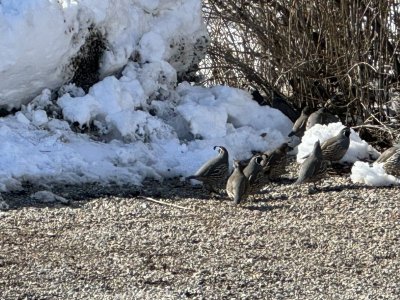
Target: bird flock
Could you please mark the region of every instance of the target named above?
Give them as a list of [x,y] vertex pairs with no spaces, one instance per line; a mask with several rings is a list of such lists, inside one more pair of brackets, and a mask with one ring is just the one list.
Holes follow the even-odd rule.
[[[223,146],[215,146],[213,150],[218,149],[218,155],[205,162],[194,175],[186,178],[200,180],[207,192],[219,194],[221,189],[225,189],[228,196],[235,204],[239,204],[249,196],[258,192],[269,183],[277,180],[286,172],[287,158],[289,148],[288,143],[283,143],[278,148],[253,155],[249,160],[233,160],[233,172],[229,174],[229,157],[227,149]],[[331,164],[339,161],[344,157],[350,145],[350,137],[351,131],[349,127],[344,127],[338,133],[321,144],[318,139],[315,143],[312,152],[305,157],[300,167],[295,185],[306,183],[315,183],[323,178]],[[294,124],[288,137],[296,136],[302,138],[306,130],[317,124],[325,125],[340,121],[337,117],[327,111],[325,107],[311,113],[311,109],[307,105]],[[396,176],[400,176],[400,145],[396,145],[384,151],[376,162],[384,164],[384,168],[387,173]]]

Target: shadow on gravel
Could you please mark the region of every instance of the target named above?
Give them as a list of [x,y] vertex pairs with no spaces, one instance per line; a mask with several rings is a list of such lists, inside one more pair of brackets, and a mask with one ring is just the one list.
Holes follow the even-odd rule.
[[270,206],[266,205],[258,206],[251,205],[249,206],[244,206],[243,209],[246,209],[252,211],[268,212],[279,209],[284,209],[290,207],[287,205],[278,205]]
[[[137,197],[140,193],[140,187],[129,185],[117,185],[115,184],[103,185],[95,183],[86,183],[79,185],[36,185],[26,182],[22,184],[22,189],[20,190],[1,194],[2,198],[8,205],[10,210],[26,207],[34,207],[41,208],[45,207],[58,208],[66,206],[77,208],[81,206],[85,203],[94,199],[115,197],[128,198]],[[34,198],[34,194],[41,191],[45,191],[64,198],[66,202],[56,201],[42,201]]]
[[[43,185],[24,182],[21,190],[1,194],[1,195],[11,210],[26,207],[34,207],[41,208],[45,207],[58,208],[66,206],[77,208],[92,200],[102,198],[114,200],[112,198],[124,198],[131,199],[139,196],[160,199],[192,198],[207,201],[223,201],[227,200],[227,196],[223,194],[214,196],[210,196],[204,189],[195,187],[181,181],[177,177],[172,179],[167,179],[162,182],[152,179],[148,179],[143,182],[141,186],[134,185],[110,183],[106,185],[98,183],[85,183],[74,185],[63,184]],[[34,199],[33,195],[40,191],[50,192],[57,196],[63,197],[66,201],[62,202],[58,201],[42,201]]]
[[[159,199],[180,199],[185,198],[202,201],[230,201],[225,193],[218,195],[211,195],[200,186],[196,187],[177,178],[171,178],[161,182],[152,179],[148,179],[143,182],[142,186],[112,184],[104,185],[97,183],[85,183],[78,185],[64,185],[60,184],[48,185],[35,185],[28,182],[23,183],[21,190],[7,193],[2,193],[1,196],[8,205],[10,209],[16,209],[26,207],[36,207],[40,208],[44,207],[59,208],[67,205],[74,208],[79,208],[87,202],[95,199],[102,198],[110,199],[117,198],[135,198],[139,196],[148,197]],[[274,193],[274,188],[284,185],[291,185],[296,179],[283,178],[278,182],[272,183],[265,191],[249,199],[254,204],[243,208],[251,210],[256,210],[264,212],[286,207],[285,205],[275,206],[259,205],[262,203],[273,201],[279,201],[283,204],[288,198],[287,193]],[[340,192],[344,190],[357,190],[366,189],[371,190],[392,188],[394,187],[374,187],[363,185],[350,183],[346,184],[319,187],[314,193]],[[39,191],[49,191],[58,196],[65,198],[68,201],[64,203],[58,201],[50,202],[41,201],[33,199],[32,195]]]
[[321,187],[319,188],[319,192],[327,193],[330,192],[340,192],[344,190],[362,190],[360,189],[375,190],[386,189],[395,188],[395,186],[371,186],[356,184],[348,183],[350,184],[343,184],[332,186],[327,186]]

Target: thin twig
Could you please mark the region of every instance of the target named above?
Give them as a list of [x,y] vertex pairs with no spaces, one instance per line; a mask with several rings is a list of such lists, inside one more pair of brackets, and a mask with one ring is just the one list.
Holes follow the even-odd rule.
[[359,62],[355,64],[347,71],[347,74],[349,74],[351,70],[352,71],[355,67],[358,67],[360,65],[365,65],[369,67],[376,73],[378,73],[378,71],[371,65],[365,62]]
[[137,198],[139,198],[152,202],[162,205],[169,206],[181,209],[188,210],[193,210],[190,208],[181,206],[169,203],[168,203],[154,199],[149,197],[140,196]]
[[393,139],[393,134],[391,130],[383,123],[371,112],[369,111],[365,105],[362,102],[360,103],[361,105],[364,109],[366,111],[370,114],[370,116],[384,128],[385,128],[390,135],[390,136],[393,141],[394,137]]
[[367,128],[371,128],[386,132],[387,132],[391,133],[390,132],[389,130],[381,126],[377,125],[362,124],[364,125],[358,125],[350,127],[353,129]]

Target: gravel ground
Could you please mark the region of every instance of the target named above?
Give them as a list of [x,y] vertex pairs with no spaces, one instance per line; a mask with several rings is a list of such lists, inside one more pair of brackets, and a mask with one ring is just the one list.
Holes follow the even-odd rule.
[[[142,187],[102,187],[94,185],[53,187],[53,192],[71,201],[67,203],[40,203],[28,198],[38,188],[27,185],[23,191],[2,196],[11,209],[0,213],[0,299],[287,299],[400,299],[400,188],[371,188],[352,184],[346,172],[335,172],[322,181],[319,190],[309,193],[307,186],[290,186],[297,167],[292,163],[289,178],[267,187],[264,193],[257,195],[238,208],[225,199],[208,199],[202,190],[172,179],[161,184],[149,181]],[[161,204],[146,200],[142,196],[159,200]]]

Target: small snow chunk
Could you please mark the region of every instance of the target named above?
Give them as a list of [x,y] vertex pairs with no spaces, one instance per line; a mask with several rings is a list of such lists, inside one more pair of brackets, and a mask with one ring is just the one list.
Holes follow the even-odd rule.
[[139,71],[138,78],[142,86],[144,92],[146,96],[152,98],[150,99],[158,98],[158,100],[163,99],[169,96],[169,90],[175,86],[177,82],[177,77],[176,70],[168,63],[164,61],[159,61],[142,65],[144,66]]
[[110,76],[105,78],[100,82],[94,85],[90,90],[89,95],[96,99],[98,103],[98,107],[99,111],[104,115],[111,114],[125,110],[134,110],[134,103],[132,97],[129,92],[125,91],[120,83],[120,81],[113,76]]
[[122,111],[117,113],[111,114],[107,116],[106,121],[113,125],[124,138],[128,138],[130,140],[134,140],[151,141],[155,139],[166,139],[175,137],[172,128],[157,118],[152,116],[146,112],[140,111],[135,111],[131,112],[127,111]]
[[137,79],[133,79],[126,76],[124,76],[120,78],[120,83],[124,93],[129,93],[133,108],[134,107],[142,107],[146,106],[146,97],[144,93],[144,91],[140,83]]
[[64,94],[61,98],[58,99],[57,104],[62,108],[62,112],[65,119],[74,122],[78,122],[80,126],[85,124],[89,124],[92,119],[98,114],[100,108],[97,100],[93,96],[89,95],[83,97],[79,97],[73,98],[68,94]]
[[165,44],[164,40],[158,33],[152,32],[146,32],[142,37],[139,43],[140,62],[145,63],[150,62],[161,61],[164,55],[165,51]]
[[371,166],[365,162],[358,161],[354,163],[351,172],[351,180],[355,183],[361,183],[366,184],[372,186],[383,186],[396,185],[400,184],[400,180],[393,176],[386,173],[383,167],[383,164],[379,163],[375,163]]
[[86,93],[84,91],[81,87],[77,87],[74,83],[69,83],[71,84],[67,84],[61,87],[58,92],[59,96],[61,96],[67,93],[71,95],[73,97],[81,97],[85,96]]
[[70,127],[67,121],[56,119],[52,119],[45,125],[47,125],[47,129],[53,132],[62,131],[70,131]]
[[43,109],[47,107],[48,106],[52,105],[51,98],[51,91],[48,89],[44,89],[41,94],[34,98],[29,104],[30,105],[31,105],[36,109]]
[[44,191],[39,191],[31,195],[31,198],[37,201],[44,203],[60,202],[64,204],[69,204],[70,201],[67,199],[63,197],[57,195],[49,191],[42,190]]
[[16,117],[19,122],[27,125],[31,122],[30,121],[21,111],[19,111],[16,113]]
[[43,110],[40,109],[38,110],[33,111],[32,116],[32,123],[37,126],[40,126],[48,122],[48,120],[47,113]]

